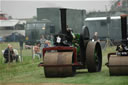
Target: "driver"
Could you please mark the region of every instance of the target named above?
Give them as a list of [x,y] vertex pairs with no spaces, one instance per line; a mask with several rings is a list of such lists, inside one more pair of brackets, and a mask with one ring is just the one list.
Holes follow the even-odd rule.
[[75,36],[73,32],[72,33],[72,28],[68,28],[68,24],[67,27],[67,41],[71,44],[73,39],[75,39]]

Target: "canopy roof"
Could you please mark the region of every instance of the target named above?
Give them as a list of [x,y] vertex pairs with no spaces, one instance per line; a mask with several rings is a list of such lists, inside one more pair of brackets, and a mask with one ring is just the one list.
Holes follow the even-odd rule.
[[[107,20],[107,17],[89,17],[91,18],[86,18],[85,21],[94,21],[97,20],[95,21],[100,20]],[[120,16],[113,16],[109,18],[113,20],[114,19],[120,19]]]
[[0,27],[14,27],[17,23],[18,25],[19,20],[0,20]]

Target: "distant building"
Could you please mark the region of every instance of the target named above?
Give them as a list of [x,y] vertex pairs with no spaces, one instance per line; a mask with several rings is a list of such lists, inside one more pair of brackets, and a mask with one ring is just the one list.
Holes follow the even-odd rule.
[[85,19],[85,25],[88,26],[91,38],[93,37],[94,32],[98,32],[98,35],[101,40],[106,40],[104,39],[109,38],[114,41],[120,41],[121,39],[121,20],[120,16],[111,16],[109,20],[107,17],[90,17]]
[[6,14],[1,11],[0,12],[0,20],[7,20],[8,18],[7,19]]
[[[15,37],[16,35],[20,35],[24,36],[25,34],[25,30],[24,26],[26,22],[27,21],[22,21],[15,19],[9,19],[7,18],[7,14],[3,13],[0,13],[0,36],[2,39],[3,37],[5,41],[19,41]],[[11,39],[6,37],[10,36],[13,35],[14,37],[14,39],[8,40]]]

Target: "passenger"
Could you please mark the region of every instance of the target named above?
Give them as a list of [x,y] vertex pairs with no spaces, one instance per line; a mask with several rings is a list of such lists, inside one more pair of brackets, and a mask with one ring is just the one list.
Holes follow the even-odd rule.
[[14,61],[12,60],[16,60],[17,63],[18,61],[18,56],[16,56],[13,50],[13,48],[11,44],[8,44],[8,46],[5,50],[4,53],[5,63],[12,62]]

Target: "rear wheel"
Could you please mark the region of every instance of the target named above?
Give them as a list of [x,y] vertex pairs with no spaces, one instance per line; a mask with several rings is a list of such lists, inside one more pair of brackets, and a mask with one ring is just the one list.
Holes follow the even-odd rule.
[[79,59],[83,64],[84,68],[86,68],[86,52],[85,54],[86,50],[87,44],[89,41],[90,36],[88,27],[84,27],[83,26],[82,31],[80,35],[80,59]]
[[88,72],[97,72],[101,71],[102,61],[102,56],[101,47],[99,42],[95,42],[89,41],[87,45],[86,52],[86,60],[87,64]]

